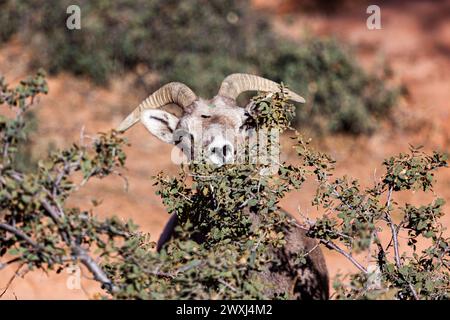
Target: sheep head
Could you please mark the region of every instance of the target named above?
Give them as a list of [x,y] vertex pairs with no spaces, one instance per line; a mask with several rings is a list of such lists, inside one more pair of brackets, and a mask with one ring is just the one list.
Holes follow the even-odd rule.
[[[224,164],[233,162],[240,146],[248,135],[249,129],[247,121],[252,105],[252,101],[244,108],[238,106],[236,100],[241,93],[248,91],[275,92],[279,91],[279,85],[271,80],[248,74],[232,74],[224,79],[216,96],[209,100],[201,99],[185,84],[174,82],[165,85],[153,93],[138,106],[118,127],[117,131],[124,131],[128,129],[140,120],[150,132],[164,142],[174,144],[181,149],[188,160],[197,159],[201,157],[219,166]],[[177,104],[183,112],[180,118],[160,108],[169,104]],[[287,97],[291,100],[298,102],[304,102],[303,98],[287,89]]]

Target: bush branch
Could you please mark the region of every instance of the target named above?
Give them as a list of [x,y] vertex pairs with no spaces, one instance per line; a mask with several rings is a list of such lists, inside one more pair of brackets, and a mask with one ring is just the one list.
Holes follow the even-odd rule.
[[84,249],[79,246],[72,247],[72,252],[75,258],[77,258],[93,275],[95,280],[98,281],[111,293],[117,290],[116,286],[112,282],[108,277],[103,270],[88,254]]
[[351,262],[362,272],[365,274],[368,274],[368,272],[352,255],[348,253],[332,242],[328,240],[322,239],[320,239],[321,244],[322,243],[329,249],[337,251],[339,253],[344,256]]
[[[390,214],[389,207],[391,203],[392,197],[393,188],[394,187],[390,186],[388,192],[388,196],[387,196],[385,216],[392,233],[392,239],[394,250],[395,262],[398,270],[399,269],[403,266],[402,265],[400,257],[398,239],[398,231],[397,227],[394,223]],[[414,287],[411,283],[411,282],[406,279],[405,280],[408,284],[408,286],[413,296],[416,300],[420,300],[417,293]]]
[[2,223],[0,223],[0,229],[2,229],[10,233],[11,233],[25,241],[34,247],[38,249],[42,249],[42,247],[27,235],[20,230],[10,225]]

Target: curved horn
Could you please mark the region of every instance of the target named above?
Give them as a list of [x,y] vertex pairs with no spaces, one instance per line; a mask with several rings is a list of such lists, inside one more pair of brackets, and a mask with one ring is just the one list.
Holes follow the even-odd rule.
[[[258,76],[247,74],[240,73],[236,73],[228,76],[224,79],[219,90],[219,95],[234,99],[236,99],[240,93],[247,91],[279,92],[279,84],[275,82]],[[286,88],[287,98],[294,101],[304,103],[305,99],[294,92],[287,89]]]
[[138,107],[123,120],[117,128],[118,131],[124,131],[128,129],[140,120],[141,111],[148,109],[156,109],[172,103],[179,105],[183,110],[197,99],[196,95],[189,87],[182,83],[176,82],[172,82],[163,86],[145,99]]

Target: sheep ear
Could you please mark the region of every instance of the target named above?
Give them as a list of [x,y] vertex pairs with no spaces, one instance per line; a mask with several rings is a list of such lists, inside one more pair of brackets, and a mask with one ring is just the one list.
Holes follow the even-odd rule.
[[161,140],[167,143],[173,143],[173,134],[180,119],[168,112],[162,110],[156,109],[146,109],[141,114],[141,121],[147,129],[151,133]]

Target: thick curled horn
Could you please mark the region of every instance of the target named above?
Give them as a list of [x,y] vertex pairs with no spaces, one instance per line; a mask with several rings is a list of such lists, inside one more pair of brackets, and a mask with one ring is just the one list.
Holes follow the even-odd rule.
[[[224,79],[219,90],[218,95],[224,96],[229,98],[236,99],[240,93],[247,91],[279,92],[279,84],[275,82],[258,76],[247,74],[240,73],[236,73],[228,76]],[[287,95],[288,99],[298,102],[304,103],[305,99],[297,94],[289,90],[286,90]]]
[[180,106],[183,110],[197,99],[196,95],[189,87],[182,83],[172,82],[163,86],[148,97],[131,113],[123,120],[117,128],[118,131],[124,131],[128,129],[140,120],[141,111],[148,109],[156,109],[172,103]]

